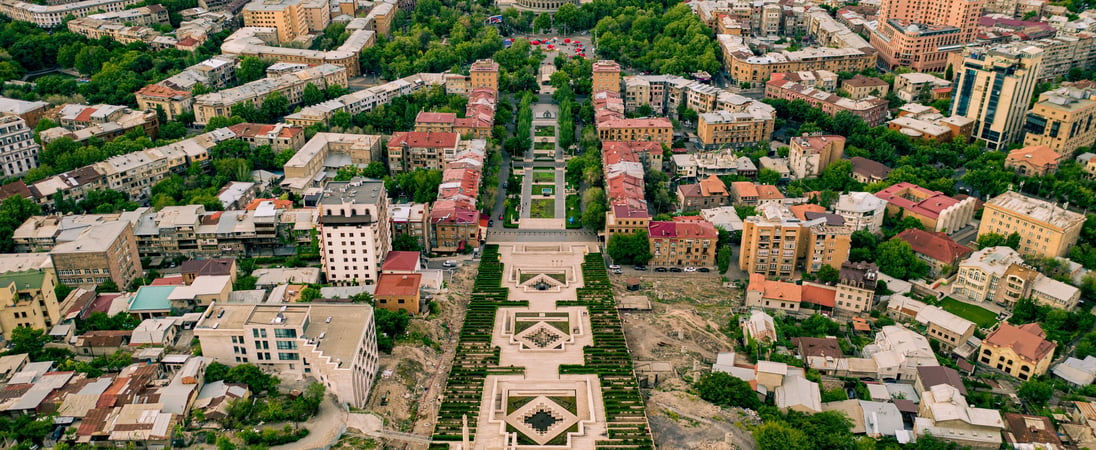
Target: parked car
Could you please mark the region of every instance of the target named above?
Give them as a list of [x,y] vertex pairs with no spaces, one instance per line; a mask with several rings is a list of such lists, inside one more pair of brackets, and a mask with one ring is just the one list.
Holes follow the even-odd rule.
[[696,272],[697,270],[697,268],[695,267],[689,266],[684,268],[684,272]]
[[612,270],[620,270],[621,268],[621,266],[619,265],[613,264],[608,266],[608,268]]
[[489,222],[489,227],[493,227],[494,223],[494,219],[490,219]]
[[682,268],[676,267],[671,267],[669,270],[670,272],[679,273],[683,271]]
[[635,265],[633,268],[638,271],[644,271],[648,270],[647,266],[643,265]]
[[697,269],[697,271],[702,273],[706,273],[710,272],[710,269],[706,267],[701,267]]
[[618,268],[614,269],[612,269],[612,273],[617,274],[623,274],[622,269]]
[[457,261],[453,260],[447,260],[442,263],[443,267],[451,268],[452,267],[456,267],[457,265]]
[[668,270],[667,268],[663,267],[658,267],[653,270],[656,272],[667,272]]

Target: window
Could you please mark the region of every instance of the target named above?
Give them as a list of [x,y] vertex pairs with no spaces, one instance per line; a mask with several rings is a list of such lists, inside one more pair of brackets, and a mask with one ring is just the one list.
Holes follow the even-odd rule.
[[275,338],[296,338],[297,336],[295,329],[275,329]]
[[277,349],[282,350],[297,350],[297,342],[293,341],[276,341]]
[[279,357],[279,360],[286,361],[297,360],[301,359],[300,358],[299,354],[295,353],[282,352],[278,353]]

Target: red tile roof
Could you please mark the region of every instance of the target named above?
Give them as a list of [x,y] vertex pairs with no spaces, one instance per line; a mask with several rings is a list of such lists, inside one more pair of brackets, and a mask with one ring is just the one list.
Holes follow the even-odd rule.
[[835,304],[836,289],[821,286],[811,285],[802,285],[802,302],[810,303],[830,308],[833,308]]
[[714,226],[709,222],[702,220],[700,221],[653,221],[649,223],[648,232],[651,239],[660,239],[664,238],[673,239],[714,239],[718,238],[718,233]]
[[180,286],[184,284],[182,276],[174,276],[170,277],[163,277],[154,279],[150,285],[155,286]]
[[952,264],[970,254],[973,250],[954,241],[944,232],[932,232],[916,229],[906,229],[895,237],[909,243],[913,251],[946,264]]
[[457,118],[455,113],[429,112],[422,111],[418,114],[415,120],[416,123],[453,123]]
[[273,202],[275,209],[287,209],[292,208],[293,204],[292,200],[283,200],[275,198],[256,198],[246,205],[245,210],[256,210],[261,203],[266,202]]
[[982,343],[1001,348],[1011,348],[1016,354],[1032,363],[1037,362],[1050,353],[1054,351],[1056,344],[1044,339],[1045,334],[1037,323],[1027,324],[1017,327],[1002,321],[999,327],[988,335]]
[[379,275],[374,296],[379,297],[385,297],[396,296],[403,297],[416,295],[419,291],[422,275],[418,273],[410,274],[397,274],[383,273]]
[[[264,136],[280,127],[276,125],[249,123],[240,123],[229,127],[229,129],[238,136],[251,137]],[[303,132],[303,128],[294,126],[282,125],[278,131],[277,138],[291,138]]]
[[[930,218],[935,219],[946,209],[960,202],[940,192],[930,190],[908,182],[902,182],[889,187],[874,194],[892,205]],[[924,198],[921,200],[914,200],[906,197],[907,193],[915,192],[919,195],[915,198]]]
[[382,265],[381,270],[386,272],[390,271],[413,272],[418,266],[420,256],[420,252],[410,251],[391,251],[386,257]]
[[173,89],[166,86],[156,84],[152,84],[146,86],[138,91],[137,94],[153,97],[164,98],[169,98],[177,96],[190,96],[189,92]]
[[98,110],[94,108],[89,107],[84,109],[76,116],[75,121],[83,122],[88,121],[91,119],[92,114]]
[[410,147],[429,148],[452,148],[456,146],[459,139],[459,134],[450,132],[398,132],[393,134],[391,139],[388,143],[388,147],[397,147],[405,145]]
[[799,205],[795,205],[788,208],[795,216],[801,220],[807,220],[806,215],[807,212],[823,213],[827,212],[825,208],[819,205],[813,204],[801,204]]

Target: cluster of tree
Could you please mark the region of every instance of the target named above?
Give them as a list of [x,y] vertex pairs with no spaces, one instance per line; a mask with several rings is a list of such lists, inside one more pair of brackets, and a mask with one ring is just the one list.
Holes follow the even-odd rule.
[[863,261],[874,262],[881,272],[893,277],[905,280],[922,278],[929,273],[930,267],[917,256],[908,242],[896,238],[880,241],[878,236],[864,230],[852,233],[849,261]]
[[649,245],[649,238],[647,232],[643,230],[637,230],[630,234],[616,233],[611,236],[606,247],[608,253],[614,263],[619,264],[646,264],[652,257]]
[[1014,232],[1006,236],[996,233],[990,232],[977,237],[976,244],[979,249],[983,249],[989,247],[1006,246],[1011,248],[1018,251],[1021,237],[1018,233]]
[[124,312],[109,316],[103,312],[93,312],[86,319],[76,321],[76,334],[81,335],[89,331],[110,330],[133,330],[142,322],[139,317]]
[[42,414],[42,415],[17,414],[0,417],[0,436],[6,439],[10,439],[17,444],[15,448],[31,449],[42,445],[44,440],[57,426],[54,422],[54,416]]
[[267,391],[271,393],[276,393],[276,388],[281,381],[275,376],[267,374],[253,364],[242,364],[231,367],[214,361],[207,366],[204,378],[206,383],[223,380],[228,383],[246,384],[253,394],[260,394]]
[[[212,170],[208,171],[200,164],[190,166],[185,176],[173,174],[153,185],[151,189],[151,204],[156,210],[166,206],[199,204],[204,206],[207,211],[219,211],[223,209],[223,205],[217,195],[220,189],[230,181],[250,181],[251,158],[222,158],[212,160],[210,166]],[[257,160],[263,160],[261,153],[273,154],[267,145],[267,152],[256,151]],[[242,146],[247,147],[245,142]]]
[[531,107],[535,97],[532,93],[526,92],[521,97],[520,104],[517,111],[516,119],[513,136],[506,139],[503,144],[504,149],[512,156],[523,157],[532,145],[532,125],[533,115]]
[[[226,410],[226,417],[220,422],[226,429],[241,429],[264,422],[303,422],[314,416],[318,411],[324,397],[325,389],[321,383],[315,382],[309,384],[302,395],[293,397],[272,391],[266,396],[258,399],[238,399],[230,402]],[[243,366],[256,367],[249,364]]]
[[700,398],[719,406],[758,409],[762,404],[757,394],[747,382],[723,372],[712,372],[703,375],[692,385],[693,389]]
[[650,3],[644,8],[628,7],[622,8],[616,15],[599,20],[596,26],[599,56],[615,60],[623,65],[663,74],[689,74],[699,70],[715,73],[721,69],[718,57],[720,51],[712,31],[702,23],[686,4],[678,4],[667,9],[656,3]]
[[674,198],[670,191],[669,177],[667,173],[657,168],[652,167],[645,172],[644,181],[645,195],[648,202],[652,207],[652,212],[656,214],[667,213],[674,209],[675,205]]
[[394,176],[385,178],[385,184],[389,197],[403,201],[411,201],[419,203],[433,202],[437,197],[442,178],[441,170],[423,169],[416,169],[412,171],[399,173]]
[[41,213],[40,206],[33,201],[17,195],[6,198],[0,204],[0,252],[8,253],[14,251],[15,245],[12,237],[15,230],[25,221],[32,216]]
[[406,334],[407,328],[409,326],[411,317],[407,312],[401,311],[395,312],[380,308],[374,309],[378,349],[386,353],[390,353],[394,347],[396,339]]
[[131,353],[119,350],[112,354],[98,356],[89,361],[79,360],[71,358],[61,361],[57,361],[56,370],[61,371],[72,371],[86,374],[88,378],[93,378],[100,377],[105,372],[117,372],[133,363],[133,359]]
[[810,415],[794,411],[783,413],[771,406],[764,406],[759,411],[764,423],[753,430],[754,437],[760,450],[789,450],[861,448],[860,443],[868,446],[873,439],[868,437],[857,438],[853,436],[850,430],[852,424],[844,414],[838,411],[828,411]]
[[1008,320],[1010,324],[1019,325],[1037,322],[1046,334],[1046,338],[1057,343],[1056,352],[1066,351],[1075,338],[1082,336],[1077,349],[1077,356],[1083,359],[1082,352],[1086,356],[1096,351],[1096,331],[1092,330],[1096,322],[1096,317],[1083,308],[1079,308],[1077,312],[1071,312],[1045,305],[1041,305],[1029,298],[1019,300],[1012,310],[1012,315]]
[[309,434],[308,428],[295,428],[291,425],[286,424],[281,429],[273,428],[265,428],[260,431],[252,429],[244,429],[237,433],[237,436],[243,440],[246,445],[251,446],[273,446],[286,444],[299,441]]

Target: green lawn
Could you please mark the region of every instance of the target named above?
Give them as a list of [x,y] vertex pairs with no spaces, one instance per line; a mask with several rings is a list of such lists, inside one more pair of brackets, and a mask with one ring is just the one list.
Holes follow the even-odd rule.
[[555,183],[555,175],[554,171],[533,171],[533,183]]
[[515,221],[519,220],[518,214],[515,206],[519,200],[514,198],[509,198],[505,204],[505,212],[503,226],[505,228],[517,228],[520,226]]
[[945,310],[973,322],[982,328],[988,328],[997,323],[996,314],[984,308],[972,304],[964,303],[950,297],[946,297],[940,302],[939,306]]
[[555,143],[551,142],[537,142],[533,145],[535,150],[555,150]]
[[549,195],[554,194],[554,185],[548,184],[533,184],[531,194],[533,196],[543,196],[544,189],[548,189]]
[[535,126],[535,136],[542,137],[550,137],[555,136],[555,126]]
[[554,207],[555,199],[532,199],[530,206],[530,218],[554,218]]

